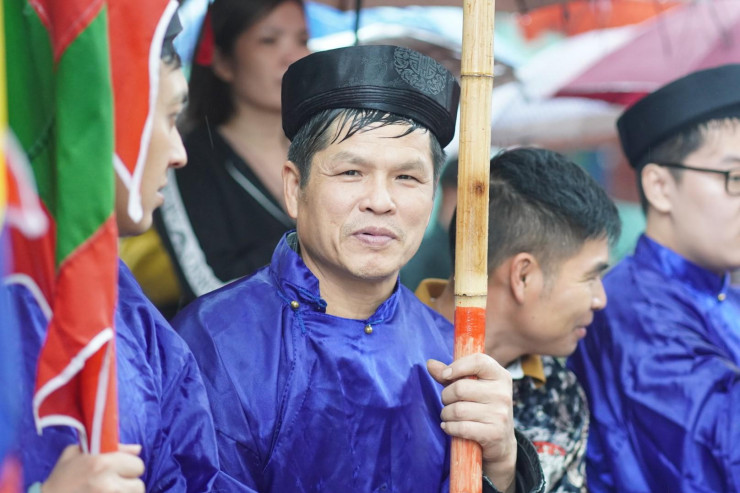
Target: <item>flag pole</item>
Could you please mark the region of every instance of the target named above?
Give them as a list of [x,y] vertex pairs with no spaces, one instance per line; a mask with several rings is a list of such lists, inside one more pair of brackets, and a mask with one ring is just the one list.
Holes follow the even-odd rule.
[[[454,355],[455,359],[484,350],[487,271],[488,205],[490,147],[491,135],[491,101],[493,85],[493,40],[495,0],[464,0],[461,75],[461,103],[455,269],[455,332]],[[450,493],[480,493],[482,489],[482,455],[480,445],[473,441],[453,437],[451,451]]]

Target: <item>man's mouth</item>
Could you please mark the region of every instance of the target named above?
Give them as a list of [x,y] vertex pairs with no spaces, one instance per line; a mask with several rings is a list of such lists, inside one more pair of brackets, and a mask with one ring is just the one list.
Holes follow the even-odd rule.
[[377,227],[367,227],[356,231],[353,235],[362,242],[370,246],[378,246],[376,247],[384,246],[397,239],[397,235],[391,230],[387,228]]

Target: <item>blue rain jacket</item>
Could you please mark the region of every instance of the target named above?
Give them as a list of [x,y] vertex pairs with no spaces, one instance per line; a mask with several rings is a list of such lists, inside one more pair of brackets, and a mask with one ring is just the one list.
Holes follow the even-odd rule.
[[634,255],[622,261],[604,279],[609,302],[605,310],[597,313],[588,333],[569,362],[587,393],[592,415],[587,452],[587,474],[590,491],[597,493],[611,491],[650,492],[736,492],[740,490],[740,294],[729,285],[729,275],[718,276],[690,262],[643,235],[639,240]]
[[444,491],[449,470],[449,437],[440,429],[441,388],[426,371],[426,359],[433,358],[449,363],[452,359],[453,326],[423,304],[406,288],[397,284],[393,294],[366,320],[345,319],[326,314],[326,302],[320,297],[318,281],[285,238],[277,245],[271,265],[246,278],[199,298],[178,315],[173,324],[190,345],[200,365],[213,408],[222,466],[232,484],[218,487],[234,489],[237,483],[245,490],[280,493],[293,491],[426,492]]
[[[120,442],[142,444],[141,456],[147,468],[143,477],[147,492],[209,492],[218,471],[218,457],[212,419],[206,394],[198,368],[187,346],[146,298],[127,267],[119,262],[119,299],[115,315],[120,429]],[[66,427],[46,427],[40,437],[36,432],[32,412],[32,400],[38,356],[46,333],[47,320],[30,291],[20,283],[9,286],[22,331],[21,338],[23,357],[22,379],[22,420],[19,439],[25,487],[46,480],[66,445],[78,442],[76,431]]]

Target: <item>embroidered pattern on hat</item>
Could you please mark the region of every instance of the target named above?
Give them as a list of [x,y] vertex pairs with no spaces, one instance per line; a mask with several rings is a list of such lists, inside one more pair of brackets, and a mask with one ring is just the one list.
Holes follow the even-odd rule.
[[435,95],[441,92],[445,89],[447,81],[447,72],[444,67],[431,59],[407,48],[397,47],[394,52],[394,67],[396,71],[405,82],[418,90],[427,94]]

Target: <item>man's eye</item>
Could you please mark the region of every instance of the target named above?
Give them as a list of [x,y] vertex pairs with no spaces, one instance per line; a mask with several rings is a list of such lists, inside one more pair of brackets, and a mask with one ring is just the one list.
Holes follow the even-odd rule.
[[417,181],[419,180],[415,177],[410,175],[400,175],[397,177],[401,180],[413,180]]
[[359,175],[359,171],[355,170],[348,170],[341,173],[342,175],[351,176],[357,176]]

